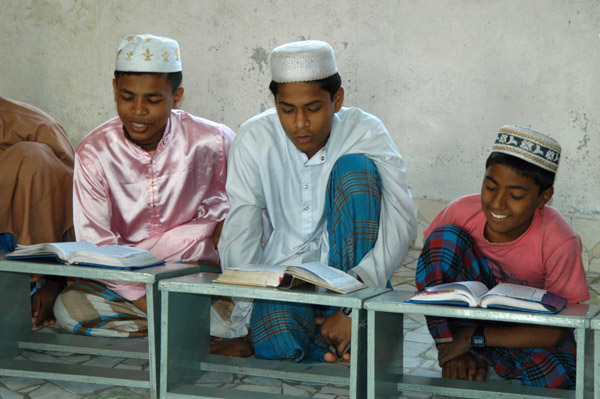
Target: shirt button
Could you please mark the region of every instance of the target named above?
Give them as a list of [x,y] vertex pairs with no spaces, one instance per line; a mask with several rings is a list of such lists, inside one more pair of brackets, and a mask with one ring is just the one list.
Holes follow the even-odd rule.
[[310,210],[309,209],[309,206],[305,206],[304,209],[306,211]]
[[153,187],[154,186],[154,182],[151,182],[151,186]]
[[323,154],[320,159],[322,160],[320,161],[324,161],[325,160],[325,156]]
[[305,190],[308,189],[309,185],[308,187],[308,184],[305,184],[303,187]]

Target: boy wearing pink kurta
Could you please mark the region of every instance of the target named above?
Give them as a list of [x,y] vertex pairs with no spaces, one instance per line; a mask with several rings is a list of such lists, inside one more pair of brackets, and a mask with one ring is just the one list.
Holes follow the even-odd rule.
[[[88,134],[77,147],[74,177],[74,223],[77,241],[92,241],[99,245],[115,244],[132,246],[149,250],[159,259],[167,261],[201,261],[216,265],[219,260],[216,245],[221,225],[230,207],[225,188],[229,150],[234,134],[227,126],[194,116],[176,109],[183,95],[180,53],[177,41],[147,34],[124,37],[117,49],[115,75],[113,86],[118,116],[106,122]],[[81,281],[70,285],[55,304],[57,319],[64,328],[77,334],[112,336],[133,336],[147,334],[145,291],[144,284],[128,284],[112,281]]]

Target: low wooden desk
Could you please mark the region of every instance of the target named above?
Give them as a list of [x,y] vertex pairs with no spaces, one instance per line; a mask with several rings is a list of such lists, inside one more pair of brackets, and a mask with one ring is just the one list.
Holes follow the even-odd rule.
[[[349,385],[350,397],[354,399],[366,398],[366,313],[362,308],[363,300],[387,291],[389,289],[366,289],[343,295],[308,285],[288,290],[213,284],[216,274],[203,273],[183,277],[161,281],[158,286],[162,294],[161,375],[161,398],[242,398],[247,399],[296,398],[291,396],[236,390],[229,390],[192,385],[206,372],[211,371],[279,378],[290,380]],[[259,299],[353,308],[352,325],[351,366],[336,364],[319,364],[292,363],[288,361],[265,360],[250,358],[237,358],[210,354],[210,296],[229,296],[241,298]]]
[[[159,280],[197,272],[200,267],[193,265],[172,263],[160,266],[129,271],[92,267],[76,266],[50,262],[14,261],[0,260],[0,375],[4,376],[73,381],[112,385],[149,388],[151,398],[158,398],[159,345],[160,341],[160,304],[157,284]],[[29,274],[54,275],[90,279],[106,279],[120,281],[142,283],[146,285],[148,328],[148,341],[138,341],[125,338],[109,338],[62,334],[37,333],[32,331]],[[75,365],[47,363],[15,359],[23,349],[36,350],[45,350],[131,358],[149,359],[149,371],[139,371]]]
[[[471,308],[459,306],[425,305],[403,302],[415,293],[411,291],[393,291],[366,301],[364,305],[368,312],[368,399],[397,398],[400,391],[415,391],[467,398],[510,398],[514,399],[531,398],[573,398],[582,399],[591,397],[583,393],[591,391],[591,381],[585,381],[586,354],[584,348],[588,334],[585,330],[590,327],[590,320],[600,310],[597,306],[579,305],[570,305],[558,314],[547,314],[502,310]],[[506,381],[490,381],[480,382],[403,375],[403,314],[416,314],[457,318],[558,326],[575,329],[575,337],[577,341],[577,378],[575,391],[528,387],[512,384]]]

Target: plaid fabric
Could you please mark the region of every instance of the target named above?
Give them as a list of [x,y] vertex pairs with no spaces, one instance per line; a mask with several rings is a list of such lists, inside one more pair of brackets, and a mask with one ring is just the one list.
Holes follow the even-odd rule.
[[[455,226],[437,226],[426,240],[418,260],[416,272],[416,288],[421,291],[427,287],[455,281],[479,281],[485,284],[488,288],[492,288],[496,283],[483,256],[471,240],[467,233]],[[436,343],[451,342],[453,338],[451,331],[461,326],[472,325],[472,321],[427,316],[426,319],[429,330]]]
[[[63,290],[55,302],[54,309],[55,318],[62,328],[72,333],[83,335],[114,337],[135,337],[147,335],[147,323],[146,314],[129,301],[97,282],[86,280],[79,280]],[[205,261],[189,262],[182,263],[199,265],[201,272],[221,273],[220,265]]]
[[506,379],[519,379],[525,386],[545,387],[575,390],[576,376],[576,348],[573,334],[561,347],[547,348],[531,348],[517,349],[495,348],[485,348],[477,353],[491,364],[497,374]]
[[[357,265],[363,257],[374,245],[377,238],[382,187],[377,169],[373,162],[363,155],[352,154],[341,157],[336,163],[329,179],[326,202],[327,224],[330,245],[329,262],[331,266],[346,271]],[[327,315],[333,312],[335,308],[322,309],[309,305],[257,300],[254,304],[251,322],[251,341],[254,347],[256,358],[271,359],[287,359],[298,362],[322,362],[324,354],[328,351],[328,345],[321,339],[320,328],[314,321],[315,316]]]
[[[465,232],[457,226],[436,226],[425,242],[417,264],[416,283],[418,289],[422,290],[426,287],[448,282],[461,281],[481,281],[489,288],[495,287],[496,282],[484,257]],[[501,377],[507,379],[520,379],[524,385],[568,389],[574,389],[575,383],[576,349],[572,335],[560,348],[526,348],[522,349],[486,348],[475,353],[487,360]],[[426,317],[428,328],[435,341],[439,343],[452,341],[452,331],[462,326],[473,325],[473,321],[434,317]],[[484,322],[485,325],[499,327],[507,324]]]
[[146,314],[130,302],[99,283],[85,280],[80,280],[68,286],[56,300],[54,307],[55,318],[62,328],[72,333],[91,336],[120,337],[135,337],[147,335],[147,325]]

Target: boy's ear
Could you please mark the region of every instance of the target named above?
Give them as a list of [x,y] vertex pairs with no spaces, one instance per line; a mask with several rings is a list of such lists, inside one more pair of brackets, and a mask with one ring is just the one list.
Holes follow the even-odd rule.
[[341,86],[336,93],[334,95],[335,112],[338,112],[341,108],[343,104],[344,94],[344,90]]
[[538,209],[539,207],[540,209],[549,202],[553,195],[554,189],[555,188],[551,187],[542,192],[540,196],[540,201],[538,205]]
[[117,100],[117,80],[113,78],[112,83],[113,87],[114,97],[115,103]]
[[178,108],[181,101],[184,93],[184,89],[183,87],[179,87],[176,91],[174,96],[173,107],[173,108],[177,109]]

